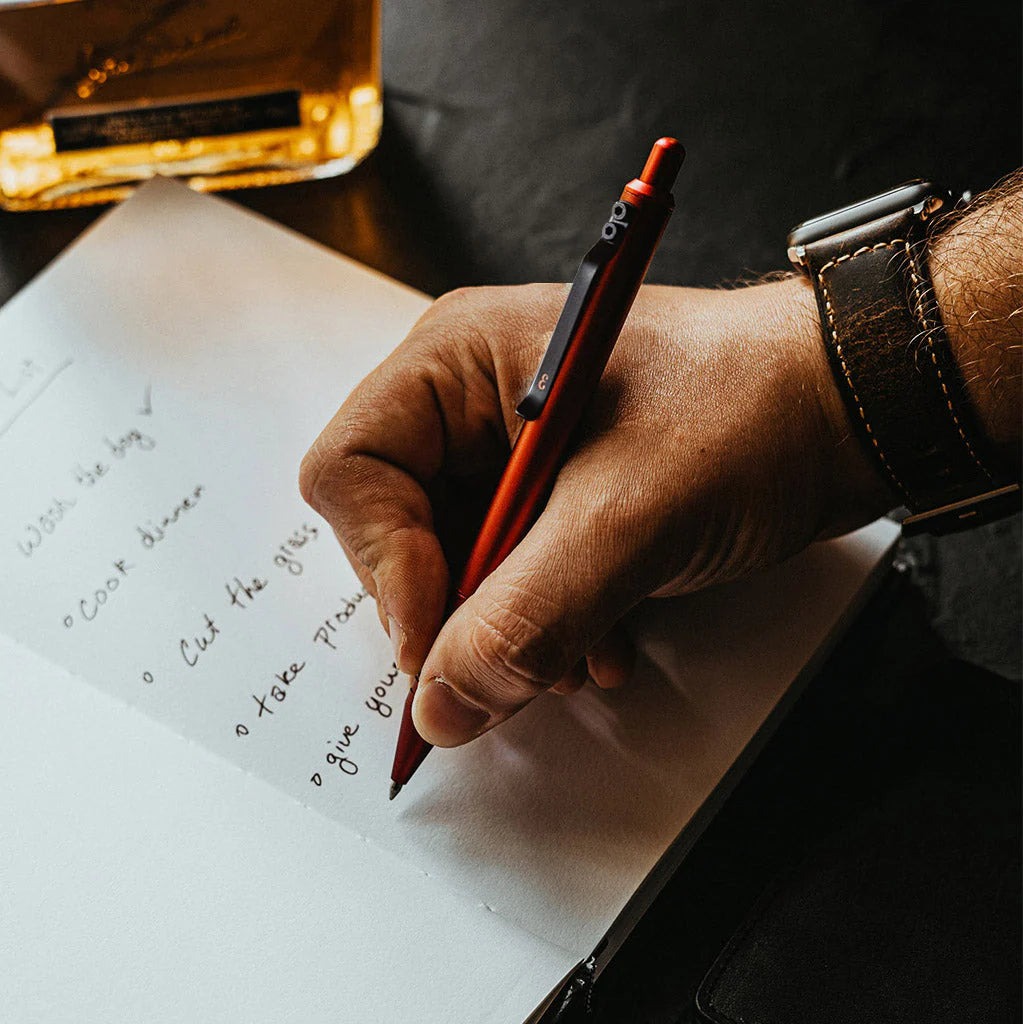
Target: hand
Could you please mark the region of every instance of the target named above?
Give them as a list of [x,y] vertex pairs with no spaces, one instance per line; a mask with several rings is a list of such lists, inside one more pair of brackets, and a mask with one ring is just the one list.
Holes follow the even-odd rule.
[[[505,719],[546,688],[570,693],[588,679],[608,688],[628,679],[632,652],[619,623],[646,596],[676,595],[733,578],[783,559],[814,540],[869,521],[894,502],[853,438],[821,344],[812,289],[801,277],[732,291],[643,287],[545,510],[526,538],[446,623],[444,617],[451,579],[448,536],[470,540],[520,424],[513,410],[537,365],[564,302],[566,285],[467,289],[444,296],[429,309],[402,344],[354,391],[305,456],[299,480],[304,498],[326,518],[378,607],[402,671],[422,676],[413,711],[422,737],[442,747],[464,743]],[[476,510],[472,525],[456,522],[468,507]]]

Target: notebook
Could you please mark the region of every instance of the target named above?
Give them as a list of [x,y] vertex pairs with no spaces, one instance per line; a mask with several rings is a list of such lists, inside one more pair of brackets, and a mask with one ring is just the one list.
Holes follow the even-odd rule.
[[581,962],[600,972],[814,664],[864,599],[896,536],[887,521],[811,549],[769,573],[689,598],[645,603],[628,620],[641,652],[635,679],[621,691],[542,696],[513,720],[463,749],[435,751],[397,801],[387,801],[389,768],[407,683],[394,669],[388,639],[326,524],[302,503],[296,484],[300,456],[352,387],[398,343],[430,299],[217,198],[159,179],[107,215],[0,312],[0,816],[0,1005],[18,1022],[197,1021],[518,1024],[537,1012]]

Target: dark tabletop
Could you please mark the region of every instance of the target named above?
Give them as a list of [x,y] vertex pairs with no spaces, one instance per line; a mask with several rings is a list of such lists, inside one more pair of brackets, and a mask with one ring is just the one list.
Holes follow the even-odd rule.
[[[678,208],[649,274],[650,281],[694,285],[733,283],[785,267],[785,235],[793,223],[914,177],[930,177],[960,189],[982,190],[1021,163],[1020,14],[1019,3],[865,0],[844,4],[648,0],[628,5],[608,0],[489,0],[383,0],[385,125],[380,147],[363,165],[341,179],[234,194],[244,204],[433,295],[459,285],[569,279],[623,182],[634,176],[653,138],[669,133],[683,140],[689,155],[675,192]],[[929,665],[952,690],[1003,687],[1020,679],[1020,523],[1018,517],[972,533],[914,543],[903,552],[909,584],[896,606],[904,631],[875,645],[885,666],[862,669],[872,678]],[[725,937],[710,919],[736,917],[778,865],[765,855],[766,868],[751,872],[735,907],[725,914],[683,892],[670,893],[597,991],[599,1020],[675,1022],[687,1015],[696,969]],[[0,214],[0,302],[9,298],[102,211]],[[749,808],[704,848],[759,834],[755,811]],[[991,771],[1018,778],[1018,757],[1009,749]],[[1012,722],[1020,706],[1006,696]],[[711,937],[694,945],[692,929]]]

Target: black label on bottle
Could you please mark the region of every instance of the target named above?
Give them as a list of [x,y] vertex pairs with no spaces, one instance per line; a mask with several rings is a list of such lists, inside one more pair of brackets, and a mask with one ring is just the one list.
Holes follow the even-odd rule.
[[49,118],[58,152],[225,135],[299,126],[299,91],[288,90],[259,94],[183,103],[168,103],[96,110],[87,113],[53,112]]

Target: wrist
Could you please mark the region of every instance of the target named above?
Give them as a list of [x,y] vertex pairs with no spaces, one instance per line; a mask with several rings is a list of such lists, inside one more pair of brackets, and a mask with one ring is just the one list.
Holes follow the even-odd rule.
[[[930,242],[929,262],[934,291],[951,350],[972,405],[986,437],[1007,465],[1020,464],[1020,345],[1018,312],[1023,306],[1023,282],[1018,271],[1019,254],[1010,247],[998,246],[998,233],[1020,211],[987,204],[965,216]],[[984,246],[978,246],[977,239],[984,239]]]
[[[921,179],[809,220],[793,229],[788,238],[790,260],[808,273],[815,295],[824,349],[847,414],[842,419],[829,412],[830,421],[840,432],[849,423],[861,453],[869,458],[892,498],[885,505],[905,505],[911,514],[904,520],[904,532],[947,532],[984,523],[1017,507],[1020,490],[990,442],[1018,436],[1019,398],[1011,403],[996,400],[991,387],[999,368],[976,371],[975,361],[993,356],[989,348],[981,354],[974,346],[991,344],[990,323],[984,323],[976,292],[1017,275],[996,272],[995,264],[1010,268],[1019,256],[985,240],[998,231],[981,229],[975,209],[967,216],[970,245],[956,257],[938,263],[964,271],[961,291],[969,291],[969,319],[950,314],[959,357],[945,330],[933,282],[934,213],[951,208],[951,193]],[[874,499],[870,479],[858,474],[856,460],[838,463],[854,473],[853,495]],[[971,380],[986,415],[979,417],[963,380],[963,369]],[[945,277],[940,281],[946,312],[958,298]],[[1000,295],[988,297],[991,309],[1005,299]],[[1001,319],[1000,328],[1009,328],[1014,312]],[[1006,355],[1011,341],[995,346]],[[995,214],[1000,220],[1007,214],[1003,204]],[[961,222],[952,237],[959,242]]]
[[880,472],[875,461],[865,452],[854,430],[827,357],[818,307],[812,284],[803,274],[796,274],[779,283],[780,297],[785,305],[792,347],[799,364],[803,393],[817,423],[818,444],[815,471],[819,475],[821,500],[819,535],[823,537],[840,534],[871,521],[900,503],[900,497]]

